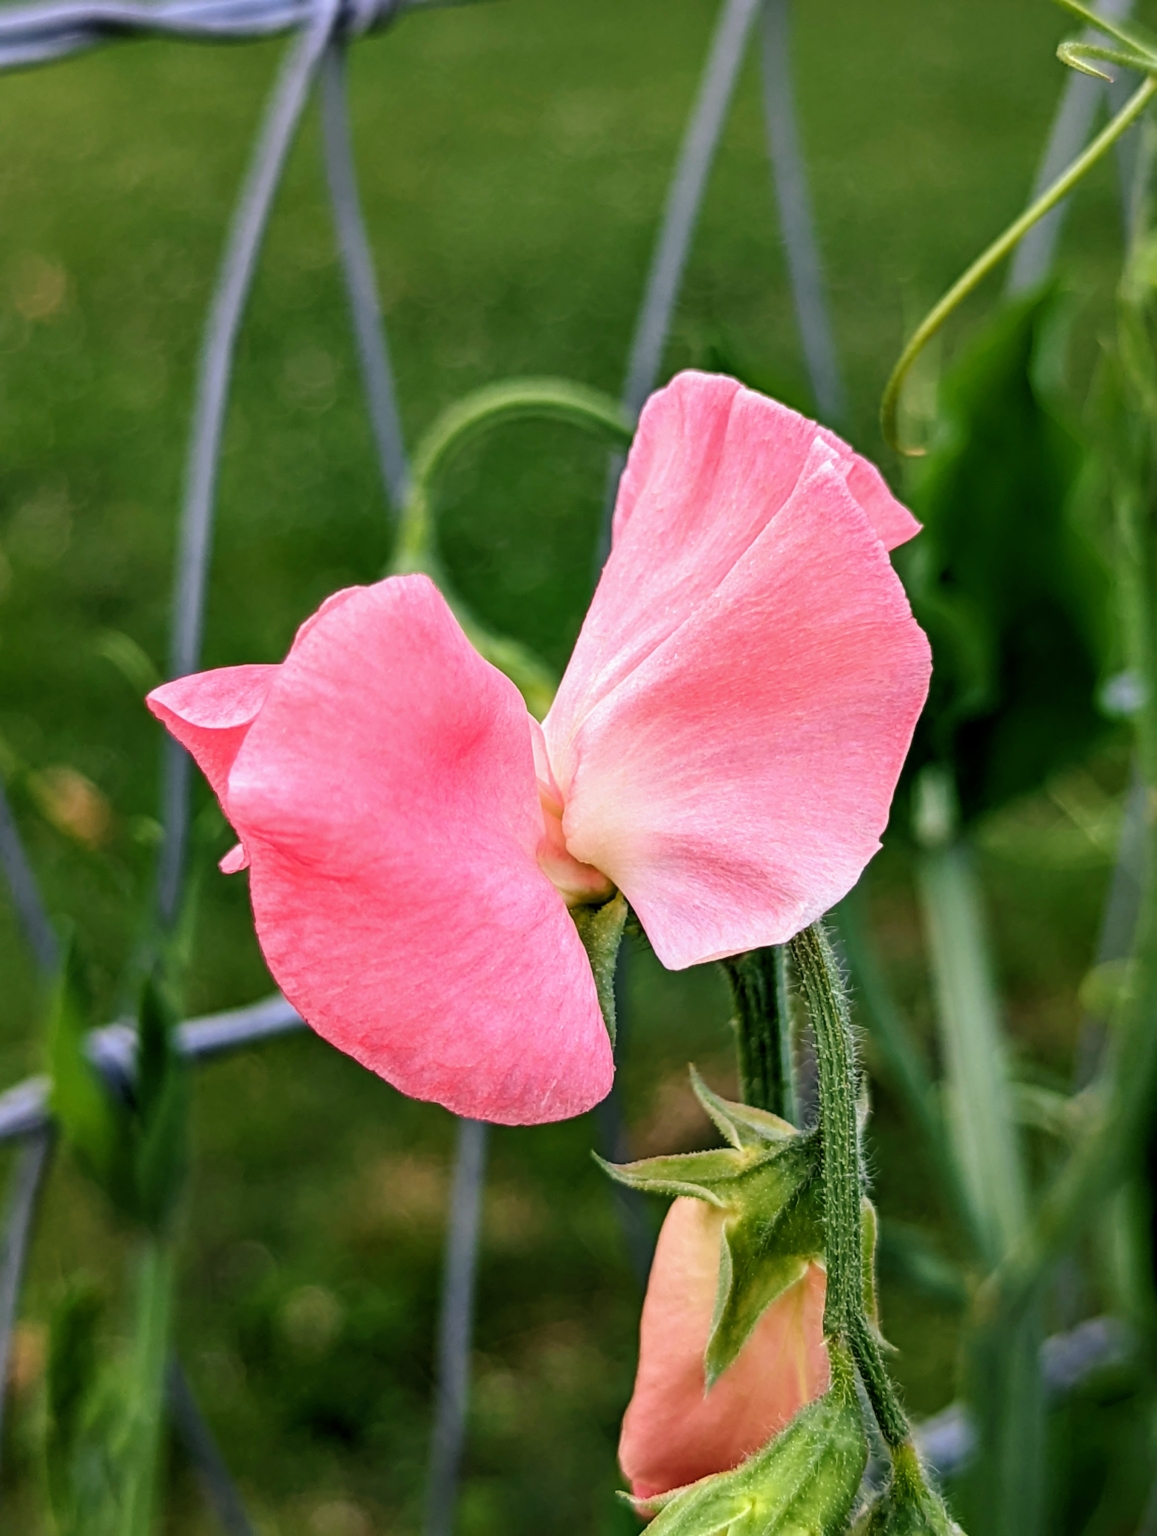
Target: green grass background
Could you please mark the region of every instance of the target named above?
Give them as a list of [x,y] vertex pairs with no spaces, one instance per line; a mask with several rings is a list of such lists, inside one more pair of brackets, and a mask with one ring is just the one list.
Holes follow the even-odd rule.
[[[224,231],[281,45],[220,48],[147,43],[0,80],[0,739],[21,825],[53,911],[75,922],[104,1014],[115,1013],[151,877],[160,733],[99,643],[108,630],[128,635],[163,669],[174,537],[195,358]],[[717,7],[711,0],[500,0],[411,18],[353,51],[350,94],[363,191],[410,443],[448,402],[476,385],[516,373],[557,373],[617,391],[667,182]],[[382,1536],[419,1529],[451,1122],[441,1110],[408,1102],[311,1036],[255,1049],[202,1071],[176,1333],[188,1370],[263,1531],[288,1536]],[[905,328],[1023,203],[1064,74],[1053,55],[1066,19],[1044,0],[800,0],[796,7],[797,89],[836,330],[852,398],[851,437],[900,481],[875,428],[875,405]],[[607,1186],[588,1158],[595,1127],[588,1121],[495,1134],[487,1196],[469,1449],[460,1529],[465,1535],[632,1530],[614,1502],[616,1426],[630,1389],[638,1301]],[[391,540],[356,373],[311,114],[293,153],[245,321],[226,436],[204,662],[277,661],[298,623],[334,588],[380,575]],[[449,570],[481,616],[563,665],[589,596],[603,452],[558,427],[499,432],[463,459],[447,487],[441,534]],[[703,211],[665,367],[727,360],[795,400],[807,397],[771,194],[754,61],[749,58]],[[1016,1045],[1033,1072],[1064,1078],[1108,864],[1092,847],[1061,866],[1021,832],[1055,813],[1044,798],[1014,814],[984,865]],[[668,976],[640,952],[622,1083],[636,1151],[689,1147],[706,1136],[684,1081],[689,1056],[727,1085],[726,1001],[714,975]],[[39,1329],[64,1276],[81,1265],[117,1289],[125,1243],[83,1178],[64,1160],[55,1171],[36,1244],[3,1477],[4,1530],[38,1533]],[[212,871],[228,835],[209,812],[202,822],[206,875],[188,991],[192,1012],[256,1000],[271,987],[251,933],[244,882]],[[1107,163],[1079,195],[1063,259],[1076,310],[1073,400],[1083,393],[1120,255],[1114,169]],[[953,1395],[955,1316],[945,1305],[886,1285],[884,1318],[913,1409],[932,1412]],[[885,1086],[878,1093],[872,1153],[884,1218],[941,1225],[931,1174]],[[35,979],[6,904],[0,903],[0,1082],[39,1068],[43,1054]],[[900,850],[884,855],[875,882],[875,918],[898,984],[918,1020],[929,1011],[908,870]],[[102,846],[89,850],[47,820],[26,776],[63,764],[85,774],[112,807]],[[166,1531],[212,1530],[178,1452],[172,1457]],[[1116,790],[1122,769],[1111,753],[1081,791]]]

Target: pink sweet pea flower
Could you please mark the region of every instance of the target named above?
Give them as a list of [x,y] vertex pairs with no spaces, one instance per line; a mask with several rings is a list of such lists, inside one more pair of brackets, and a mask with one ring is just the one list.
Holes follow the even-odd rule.
[[300,629],[282,665],[233,667],[179,679],[152,692],[148,705],[199,762],[242,842],[222,868],[248,868],[257,933],[269,967],[289,999],[319,1033],[412,1096],[436,1101],[461,1114],[506,1123],[538,1123],[582,1113],[607,1094],[614,1067],[589,962],[567,907],[625,893],[663,964],[677,969],[790,938],[847,892],[878,847],[896,780],[927,690],[930,654],[886,554],[919,526],[890,495],[877,471],[822,427],[726,378],[685,372],[646,403],[618,494],[610,554],[554,705],[540,728],[511,682],[475,653],[435,586],[421,575],[335,593]]
[[826,1276],[817,1263],[766,1309],[738,1356],[707,1391],[703,1361],[711,1328],[719,1270],[723,1211],[702,1201],[682,1196],[673,1202],[660,1232],[641,1318],[639,1362],[633,1396],[623,1419],[618,1461],[637,1499],[650,1499],[714,1473],[732,1469],[782,1429],[800,1408],[827,1389],[830,1369],[823,1331]]

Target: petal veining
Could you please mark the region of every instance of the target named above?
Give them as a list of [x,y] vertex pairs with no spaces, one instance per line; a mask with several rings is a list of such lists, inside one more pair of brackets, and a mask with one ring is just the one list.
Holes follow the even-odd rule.
[[896,781],[928,687],[929,649],[875,530],[828,455],[818,450],[781,510],[695,611],[583,717],[552,760],[566,803],[563,829],[572,855],[603,870],[627,896],[663,964],[676,969],[789,938],[847,893],[879,846]]
[[890,548],[915,534],[919,525],[891,495],[878,472],[831,431],[727,377],[687,371],[650,397],[644,408],[619,488],[614,519],[612,549],[545,728],[556,774],[565,760],[568,740],[589,711],[697,611],[790,500],[802,475],[822,459],[829,461],[880,540]]

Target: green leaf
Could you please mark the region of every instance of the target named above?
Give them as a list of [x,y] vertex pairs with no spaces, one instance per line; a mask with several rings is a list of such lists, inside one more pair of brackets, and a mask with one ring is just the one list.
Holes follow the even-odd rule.
[[55,1310],[51,1321],[47,1381],[46,1466],[50,1499],[58,1519],[68,1502],[68,1466],[78,1439],[86,1400],[96,1375],[96,1330],[102,1306],[99,1294],[91,1282],[75,1281]]
[[135,1151],[136,1206],[140,1217],[154,1231],[166,1222],[182,1187],[186,1166],[188,1083],[186,1067],[175,1047],[176,1020],[157,978],[151,975],[145,982],[140,1006]]
[[943,429],[917,474],[908,499],[925,530],[897,559],[916,614],[932,642],[934,663],[930,696],[908,763],[909,779],[931,762],[952,769],[966,821],[1040,785],[1055,769],[1081,756],[1107,727],[1094,702],[1108,631],[1108,579],[1102,559],[1073,519],[1074,492],[1085,458],[1085,448],[1062,417],[1049,375],[1059,333],[1056,295],[1046,292],[1004,307],[943,381],[941,411]]
[[614,981],[617,956],[628,911],[627,902],[620,892],[599,907],[581,906],[571,909],[571,915],[590,960],[602,1014],[613,1045],[616,1037],[616,1015]]
[[123,1436],[123,1413],[114,1378],[100,1360],[96,1336],[103,1304],[93,1285],[83,1280],[73,1284],[53,1313],[50,1330],[45,1437],[46,1481],[55,1527],[60,1536],[120,1536],[120,1497],[118,1458]]
[[648,1529],[650,1536],[708,1536],[723,1531],[730,1536],[834,1536],[844,1531],[867,1460],[867,1447],[860,1410],[852,1387],[850,1365],[833,1360],[834,1387],[824,1396],[809,1404],[765,1447],[734,1470],[698,1481],[667,1500]]
[[51,999],[48,1030],[48,1054],[51,1079],[50,1106],[66,1138],[87,1170],[118,1205],[123,1201],[129,1179],[125,1140],[129,1111],[110,1092],[86,1053],[90,1011],[82,972],[73,944],[66,940],[59,976]]

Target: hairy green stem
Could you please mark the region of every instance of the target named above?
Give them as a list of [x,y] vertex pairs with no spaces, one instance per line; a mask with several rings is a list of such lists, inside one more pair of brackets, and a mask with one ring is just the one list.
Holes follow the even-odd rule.
[[1082,153],[972,264],[929,313],[907,343],[888,381],[882,398],[880,418],[882,434],[890,446],[909,456],[919,456],[924,450],[901,448],[897,435],[897,416],[901,389],[907,375],[920,352],[962,302],[1009,253],[1034,224],[1066,196],[1086,173],[1141,114],[1157,91],[1157,79],[1149,75],[1122,109]]
[[721,963],[732,991],[742,1101],[772,1112],[793,1123],[796,1115],[793,1049],[785,947],[771,946],[724,959]]
[[885,1367],[876,1334],[865,1312],[862,1224],[863,1180],[857,1113],[857,1083],[851,1024],[842,978],[822,926],[816,923],[791,940],[791,956],[814,1030],[818,1066],[825,1222],[825,1255],[827,1271],[825,1333],[845,1343],[854,1358],[885,1441],[894,1448],[907,1442],[911,1430]]

